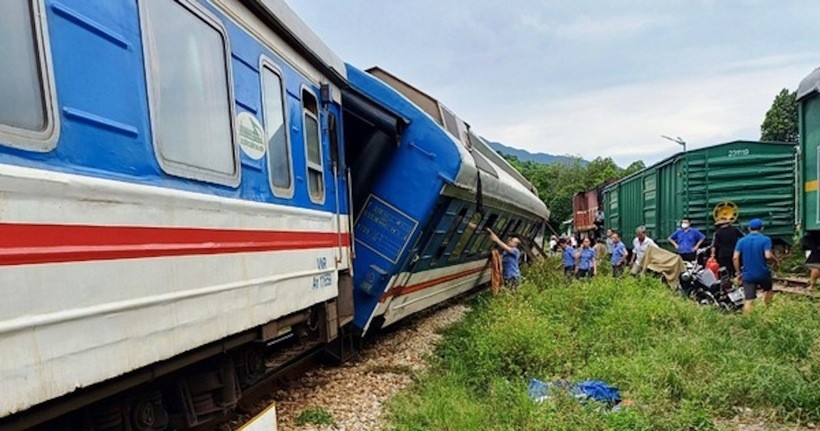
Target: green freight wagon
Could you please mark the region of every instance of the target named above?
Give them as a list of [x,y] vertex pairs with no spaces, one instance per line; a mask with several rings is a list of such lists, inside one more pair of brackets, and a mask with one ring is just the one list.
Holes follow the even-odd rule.
[[801,154],[803,154],[801,170],[802,176],[799,183],[801,216],[806,232],[813,238],[815,243],[820,244],[820,199],[818,199],[818,179],[820,179],[820,68],[816,69],[800,83],[797,92]]
[[608,186],[604,189],[604,209],[608,227],[622,232],[629,247],[637,226],[645,226],[650,236],[661,244],[668,243],[666,239],[677,228],[682,217],[689,216],[693,225],[710,239],[715,229],[712,213],[717,204],[727,201],[734,202],[739,208],[739,224],[743,229],[751,218],[762,218],[765,223],[765,232],[777,243],[791,245],[796,221],[796,186],[798,151],[796,143],[736,141],[676,154]]

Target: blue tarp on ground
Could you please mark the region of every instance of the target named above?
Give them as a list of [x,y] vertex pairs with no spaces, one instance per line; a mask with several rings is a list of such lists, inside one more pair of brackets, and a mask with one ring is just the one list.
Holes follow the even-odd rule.
[[611,405],[618,404],[621,400],[619,389],[598,380],[592,380],[584,381],[574,384],[567,381],[560,381],[549,383],[543,382],[531,377],[528,389],[529,396],[537,402],[541,402],[547,399],[551,396],[550,392],[555,389],[566,391],[579,400],[586,400],[591,399]]

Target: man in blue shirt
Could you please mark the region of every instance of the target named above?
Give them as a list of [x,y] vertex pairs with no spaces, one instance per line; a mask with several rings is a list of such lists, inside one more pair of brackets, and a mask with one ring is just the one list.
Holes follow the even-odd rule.
[[562,238],[557,241],[562,251],[562,264],[564,272],[565,278],[568,279],[572,277],[575,271],[575,249],[571,246],[566,238]]
[[490,228],[486,228],[491,240],[497,244],[503,250],[502,259],[502,275],[505,286],[515,290],[520,285],[520,271],[519,266],[520,250],[517,248],[520,243],[520,239],[515,236],[511,236],[505,244]]
[[589,238],[585,237],[580,248],[575,252],[575,272],[579,278],[587,278],[597,274],[597,263],[596,252],[591,246],[591,242]]
[[696,252],[706,237],[698,230],[690,227],[690,222],[689,218],[685,217],[681,219],[681,227],[667,238],[684,261],[694,261],[696,256]]
[[623,271],[627,260],[628,252],[624,244],[621,240],[619,232],[613,232],[610,238],[612,239],[611,263],[613,269],[611,274],[615,277],[619,277]]
[[[733,256],[733,264],[738,275],[736,281],[743,285],[745,300],[743,312],[747,313],[751,311],[753,302],[756,298],[756,289],[759,288],[764,291],[764,303],[769,306],[772,296],[772,277],[766,261],[771,259],[777,265],[776,259],[772,252],[772,242],[770,238],[762,234],[764,223],[759,219],[752,219],[748,226],[750,234],[740,239],[736,245]],[[742,272],[741,269],[741,258],[742,260]]]

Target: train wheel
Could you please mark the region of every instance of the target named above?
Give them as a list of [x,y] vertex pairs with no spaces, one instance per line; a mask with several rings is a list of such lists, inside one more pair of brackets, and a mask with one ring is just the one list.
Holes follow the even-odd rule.
[[236,364],[236,369],[241,388],[246,388],[252,385],[265,375],[266,369],[264,345],[255,345],[244,349],[237,357]]
[[169,416],[163,404],[162,397],[159,391],[151,391],[140,396],[131,403],[130,410],[131,429],[138,431],[157,431],[166,429],[169,424]]

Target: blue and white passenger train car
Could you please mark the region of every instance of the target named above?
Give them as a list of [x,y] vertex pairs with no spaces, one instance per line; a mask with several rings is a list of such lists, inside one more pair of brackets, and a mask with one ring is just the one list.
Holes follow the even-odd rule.
[[[350,142],[368,142],[362,149],[347,147],[348,162],[355,173],[377,172],[365,181],[353,178],[354,260],[354,280],[355,324],[363,330],[389,325],[408,315],[429,307],[489,281],[490,269],[487,263],[492,244],[483,228],[490,227],[501,236],[514,233],[531,239],[549,217],[549,212],[531,185],[462,121],[437,100],[382,69],[374,68],[364,72],[348,65],[349,88],[344,91],[343,103],[347,114],[356,104],[348,102],[363,94],[378,102],[403,120],[394,123],[404,126],[393,130],[363,125],[362,114],[345,116],[345,138]],[[366,152],[367,156],[358,156],[358,152]]]
[[[0,343],[0,419],[92,385],[126,375],[131,385],[149,383],[166,372],[194,361],[183,355],[209,345],[217,353],[249,340],[264,342],[318,314],[337,318],[338,279],[350,268],[347,185],[341,141],[340,84],[345,84],[345,66],[282,2],[218,0],[5,0],[0,3],[0,237]],[[231,373],[220,376],[221,386],[195,389],[194,377],[182,402],[193,406],[183,413],[188,426],[200,423],[214,412],[195,403],[212,397],[211,407],[231,404],[221,394]],[[163,394],[150,392],[145,398],[153,401]],[[334,337],[335,328],[324,333],[326,341]],[[163,367],[145,368],[162,361]]]
[[440,102],[379,68],[364,72],[342,62],[280,0],[4,0],[0,4],[0,249],[0,391],[0,429],[20,429],[42,425],[62,429],[151,430],[192,428],[224,417],[247,389],[271,376],[290,341],[298,351],[314,351],[316,346],[345,347],[339,340],[390,324],[488,281],[489,242],[483,227],[532,238],[550,214],[528,183]]

